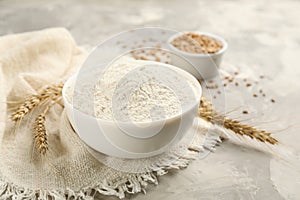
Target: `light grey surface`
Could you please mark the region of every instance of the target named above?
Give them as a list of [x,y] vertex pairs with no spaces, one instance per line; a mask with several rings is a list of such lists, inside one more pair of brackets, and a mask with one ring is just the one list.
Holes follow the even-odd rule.
[[[298,123],[300,119],[299,92],[300,86],[299,82],[300,72],[299,62],[300,52],[300,2],[293,0],[279,1],[281,0],[270,1],[266,0],[256,1],[249,0],[205,1],[192,0],[187,3],[178,0],[170,1],[161,1],[157,0],[147,1],[130,0],[126,1],[113,1],[109,0],[97,1],[36,1],[30,0],[25,3],[14,1],[0,1],[0,35],[60,26],[65,27],[71,31],[79,45],[96,45],[107,37],[128,29],[145,26],[159,26],[175,29],[179,31],[188,30],[199,30],[214,33],[222,36],[229,42],[229,49],[224,58],[224,67],[232,65],[239,68],[240,73],[245,73],[249,70],[258,74],[266,74],[269,78],[261,84],[267,92],[268,98],[253,99],[250,90],[227,91],[227,101],[229,109],[243,106],[255,113],[248,122],[275,132],[278,139],[287,145],[300,151],[299,143],[300,137]],[[289,178],[286,182],[285,188],[277,188],[278,184],[271,181],[270,166],[270,157],[257,151],[237,146],[226,141],[204,160],[198,160],[194,162],[185,170],[161,177],[159,186],[151,186],[146,196],[142,194],[128,197],[134,199],[271,199],[275,200],[288,199],[300,199],[291,187],[300,183],[295,181],[300,177]],[[276,98],[276,104],[270,104],[269,97]],[[234,117],[240,117],[238,110]],[[106,197],[100,197],[100,199],[114,199]],[[240,102],[246,102],[242,106]],[[286,130],[277,132],[282,129]]]

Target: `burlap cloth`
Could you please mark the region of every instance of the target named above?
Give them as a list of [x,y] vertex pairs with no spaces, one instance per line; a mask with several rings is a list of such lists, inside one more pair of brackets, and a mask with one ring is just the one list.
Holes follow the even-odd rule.
[[[123,199],[126,193],[137,193],[145,190],[148,183],[158,184],[157,176],[165,174],[171,169],[179,169],[187,166],[191,159],[195,158],[196,152],[190,151],[184,157],[169,153],[174,162],[159,162],[151,172],[139,173],[127,173],[115,170],[104,165],[92,156],[77,135],[72,129],[63,110],[63,104],[56,104],[46,116],[49,142],[49,151],[45,157],[40,156],[35,150],[32,129],[32,118],[36,115],[35,110],[16,127],[16,123],[11,120],[11,112],[17,102],[22,102],[28,95],[35,94],[37,90],[46,85],[50,85],[64,80],[76,71],[80,66],[87,54],[77,46],[69,32],[62,28],[56,28],[35,32],[4,36],[0,38],[0,105],[1,111],[0,118],[1,122],[0,131],[1,136],[0,169],[0,199],[93,199],[96,194],[113,195]],[[205,130],[198,130],[207,128],[196,123],[194,129],[198,134],[192,145],[203,153],[205,149],[213,147],[219,137],[208,137]]]

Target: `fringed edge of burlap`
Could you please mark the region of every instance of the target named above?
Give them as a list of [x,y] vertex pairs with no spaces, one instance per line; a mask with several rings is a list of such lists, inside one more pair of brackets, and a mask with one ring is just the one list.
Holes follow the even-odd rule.
[[108,182],[105,180],[98,185],[83,188],[79,191],[75,191],[69,188],[60,190],[44,190],[46,189],[33,190],[20,187],[12,183],[9,183],[2,180],[0,182],[0,199],[29,199],[27,200],[36,199],[74,199],[94,199],[94,196],[98,193],[104,195],[116,196],[121,199],[125,197],[126,193],[129,194],[134,194],[142,192],[146,194],[146,189],[149,183],[157,185],[158,183],[158,176],[166,175],[170,169],[181,169],[187,167],[191,160],[195,159],[195,154],[193,157],[192,154],[190,158],[179,158],[177,162],[168,167],[166,163],[160,163],[165,166],[157,166],[152,170],[157,170],[152,172],[137,174],[131,174],[117,181]]
[[179,170],[187,167],[191,161],[199,157],[199,154],[204,155],[215,150],[215,146],[221,142],[219,135],[215,132],[210,132],[205,141],[201,146],[192,146],[187,152],[185,156],[173,154],[173,160],[176,159],[176,162],[168,162],[168,160],[163,160],[159,162],[154,166],[151,167],[152,172],[133,174],[129,174],[116,180],[108,182],[107,180],[101,180],[98,185],[91,186],[83,188],[79,191],[75,191],[69,188],[59,189],[61,190],[39,189],[35,190],[26,188],[7,182],[0,176],[0,199],[10,199],[19,200],[47,199],[56,200],[67,199],[65,200],[83,199],[87,200],[92,199],[98,194],[110,196],[115,196],[121,199],[125,198],[126,194],[136,194],[142,192],[146,195],[146,189],[149,184],[158,185],[158,177],[167,174],[171,170]]
[[67,200],[72,199],[93,199],[97,193],[105,195],[115,196],[121,199],[124,198],[126,193],[131,194],[142,192],[146,192],[146,188],[149,183],[158,184],[157,174],[156,176],[155,173],[149,173],[145,174],[139,174],[130,176],[119,181],[114,183],[109,183],[106,181],[102,181],[102,183],[96,186],[94,186],[83,188],[79,191],[75,191],[69,188],[61,190],[53,190],[41,189],[35,190],[23,188],[16,185],[12,183],[3,182],[1,181],[0,185],[0,189],[1,195],[0,199],[15,199],[13,200],[22,199],[30,200],[37,199],[52,199],[56,200],[65,199]]

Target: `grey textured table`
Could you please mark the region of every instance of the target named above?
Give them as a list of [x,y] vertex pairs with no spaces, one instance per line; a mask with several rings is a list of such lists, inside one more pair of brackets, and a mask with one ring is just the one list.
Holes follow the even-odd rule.
[[[25,3],[1,0],[0,5],[0,35],[60,26],[65,27],[71,31],[79,45],[89,45],[94,46],[112,34],[137,27],[148,26],[160,26],[180,30],[199,30],[215,33],[224,37],[229,42],[229,49],[224,58],[224,65],[235,65],[241,73],[250,69],[267,75],[268,81],[263,82],[263,87],[268,89],[268,94],[277,99],[276,103],[271,105],[266,99],[252,100],[250,91],[246,90],[241,93],[227,92],[227,101],[228,107],[238,107],[242,99],[250,109],[257,108],[256,113],[249,122],[260,127],[276,132],[276,137],[284,143],[300,151],[299,143],[300,139],[298,123],[300,119],[299,92],[300,86],[299,82],[300,72],[299,62],[300,54],[300,2],[295,0],[282,1],[278,0],[270,1],[265,0],[257,1],[246,0],[208,1],[192,0],[187,3],[178,0],[170,1],[161,1],[157,0],[145,1],[130,0],[126,1],[103,0],[99,1],[39,1],[29,0]],[[153,186],[149,187],[147,196],[141,194],[128,197],[135,199],[270,199],[274,200],[289,199],[300,199],[299,187],[300,185],[299,174],[286,166],[279,164],[267,155],[252,149],[237,146],[227,141],[220,145],[214,153],[209,155],[206,159],[193,162],[187,169],[161,177],[159,186]],[[99,199],[114,199],[103,196]]]

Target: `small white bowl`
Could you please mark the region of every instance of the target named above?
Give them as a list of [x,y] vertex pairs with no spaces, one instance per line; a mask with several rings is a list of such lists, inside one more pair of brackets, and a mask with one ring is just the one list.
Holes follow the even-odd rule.
[[[218,69],[220,65],[222,58],[223,54],[224,54],[228,47],[227,43],[224,39],[219,36],[212,34],[203,32],[193,31],[186,32],[182,32],[175,34],[169,38],[168,43],[169,48],[172,52],[170,56],[171,58],[171,64],[181,68],[189,72],[198,79],[210,79],[214,77],[218,74]],[[180,50],[173,45],[172,42],[174,39],[183,35],[187,33],[192,33],[207,36],[216,40],[222,43],[222,48],[218,52],[211,54],[190,53]],[[181,58],[186,58],[184,59]]]
[[[159,63],[159,65],[170,67],[181,74],[183,78],[188,78],[191,82],[192,87],[197,91],[195,95],[195,101],[179,114],[163,120],[158,120],[150,123],[148,122],[135,123],[119,122],[100,119],[85,113],[73,107],[72,103],[69,102],[66,91],[69,86],[76,80],[76,75],[71,77],[65,84],[62,93],[66,112],[69,120],[75,130],[83,141],[92,148],[104,154],[116,157],[133,159],[142,158],[158,155],[166,151],[175,144],[178,143],[191,127],[195,118],[196,117],[202,92],[199,82],[191,75],[183,70],[170,65]],[[144,129],[140,136],[132,134],[129,134],[123,129],[136,131],[141,127]],[[154,134],[152,133],[160,129],[158,133]]]

